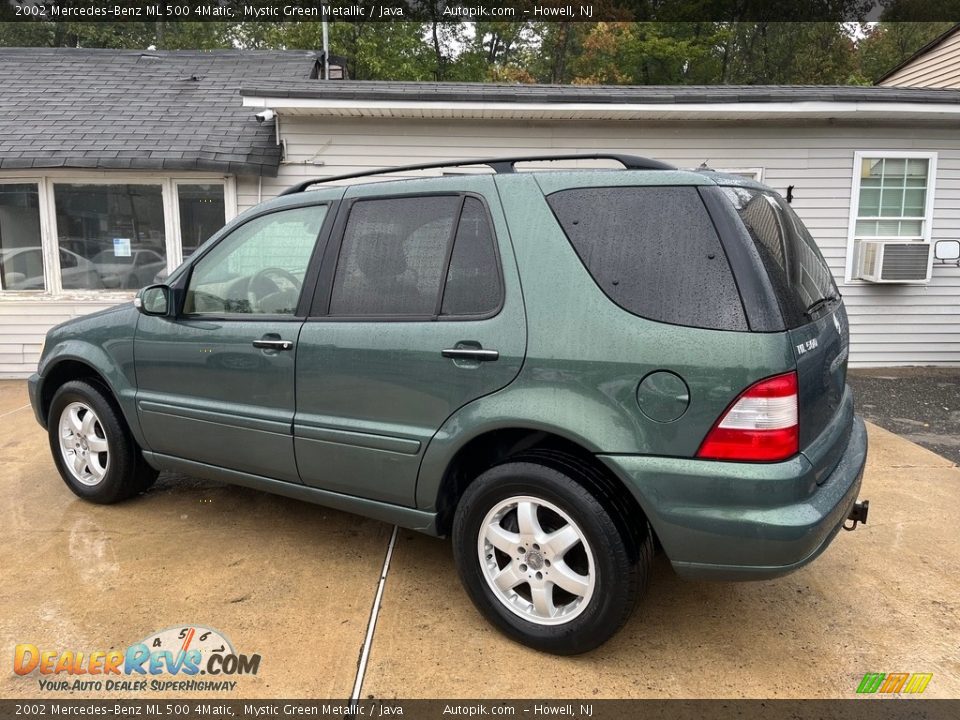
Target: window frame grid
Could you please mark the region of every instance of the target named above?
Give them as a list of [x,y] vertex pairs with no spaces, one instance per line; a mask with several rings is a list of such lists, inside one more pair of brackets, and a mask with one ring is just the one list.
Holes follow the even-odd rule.
[[0,287],[0,297],[17,297],[56,300],[65,295],[73,297],[111,297],[120,300],[134,296],[134,292],[126,289],[82,289],[64,290],[62,286],[62,270],[60,264],[60,248],[56,218],[55,185],[160,185],[163,210],[167,272],[171,273],[182,261],[182,245],[180,236],[178,184],[221,184],[224,188],[225,224],[238,215],[236,181],[235,176],[217,175],[156,175],[109,171],[94,172],[31,173],[4,175],[0,180],[0,184],[29,184],[37,186],[42,257],[45,286],[43,290],[13,290]]
[[[844,284],[851,284],[867,282],[854,277],[856,248],[858,240],[887,240],[931,243],[934,217],[934,201],[936,186],[938,153],[933,151],[889,150],[866,151],[856,150],[853,155],[849,213],[844,278]],[[908,160],[919,159],[928,161],[923,217],[906,216],[864,217],[859,216],[862,165],[864,160],[889,160]],[[922,231],[920,235],[880,235],[864,237],[856,233],[856,225],[859,220],[915,221],[919,219],[922,223]],[[932,252],[930,261],[932,265]]]

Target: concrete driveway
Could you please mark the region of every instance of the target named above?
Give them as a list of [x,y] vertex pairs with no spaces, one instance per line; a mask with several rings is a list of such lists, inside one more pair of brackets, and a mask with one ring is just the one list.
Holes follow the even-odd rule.
[[[83,503],[67,490],[51,462],[46,437],[33,418],[22,382],[0,383],[0,697],[38,697],[37,678],[15,676],[10,665],[17,642],[71,651],[121,649],[160,629],[196,623],[224,631],[240,652],[262,654],[260,674],[241,678],[234,697],[347,698],[358,688],[360,697],[573,698],[851,697],[865,672],[932,672],[927,697],[960,698],[960,538],[954,513],[960,505],[960,470],[949,461],[876,426],[869,426],[871,453],[861,496],[871,499],[870,525],[839,536],[821,559],[781,580],[746,584],[695,583],[678,580],[663,556],[658,558],[650,591],[625,629],[607,645],[583,657],[557,658],[536,653],[503,638],[479,617],[458,584],[449,543],[400,530],[391,545],[391,526],[258,492],[165,475],[148,494],[118,506],[104,507]],[[392,550],[375,628],[370,622],[389,545]],[[69,697],[119,696],[124,693],[93,692]]]

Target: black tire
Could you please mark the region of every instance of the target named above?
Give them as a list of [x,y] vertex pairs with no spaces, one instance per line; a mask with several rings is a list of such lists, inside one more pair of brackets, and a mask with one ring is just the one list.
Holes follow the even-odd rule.
[[[156,479],[158,473],[146,463],[120,412],[106,390],[96,383],[76,379],[66,383],[57,390],[52,400],[47,422],[49,443],[56,467],[70,490],[83,499],[100,504],[110,504],[124,500],[148,489]],[[68,465],[61,444],[61,421],[67,408],[75,409],[80,420],[88,419],[87,413],[93,411],[92,432],[108,449],[102,453],[92,451],[100,446],[86,441],[89,431],[81,438],[81,432],[71,435],[70,445],[77,445],[72,450],[74,455],[86,449],[90,459],[77,461],[85,464],[79,471]],[[103,471],[101,476],[96,475],[98,469]]]
[[[469,485],[458,505],[454,519],[452,535],[455,559],[461,579],[475,606],[493,624],[514,640],[539,650],[560,655],[574,655],[594,649],[610,638],[624,625],[648,583],[653,554],[653,542],[644,518],[621,518],[612,503],[603,503],[574,478],[581,476],[575,468],[562,471],[536,462],[512,461],[489,469]],[[523,540],[513,556],[486,544],[481,554],[481,532],[486,533],[490,514],[497,528],[522,535],[518,512],[520,505],[511,499],[532,498],[546,504],[531,503],[534,517],[546,534],[570,523],[585,541],[568,551],[580,553],[578,576],[592,579],[592,588],[579,596],[549,585],[549,578],[540,579],[540,572],[530,574],[530,567],[539,566],[545,575],[567,560],[565,555],[555,557],[551,566],[547,549],[535,544],[536,558]],[[561,613],[570,612],[570,620],[539,614],[533,601],[534,582],[540,585],[540,593],[546,592]],[[512,590],[495,591],[492,575],[509,567],[531,579],[515,585]],[[629,537],[623,530],[631,519],[641,529]],[[592,553],[592,567],[582,560]],[[517,505],[497,519],[504,508]],[[568,568],[577,562],[576,558],[567,563]]]

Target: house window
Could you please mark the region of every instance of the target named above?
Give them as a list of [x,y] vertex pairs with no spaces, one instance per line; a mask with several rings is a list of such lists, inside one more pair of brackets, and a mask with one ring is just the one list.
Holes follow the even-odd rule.
[[65,184],[55,183],[54,190],[58,246],[62,254],[65,250],[76,258],[82,272],[61,266],[61,286],[65,289],[136,289],[151,282],[156,273],[166,268],[166,240],[162,191],[161,185],[144,185]]
[[178,179],[115,174],[116,179],[104,180],[104,174],[66,173],[34,179],[12,179],[0,181],[0,291],[44,291],[55,296],[61,291],[117,291],[127,293],[158,280],[193,252],[199,244],[219,230],[236,212],[236,199],[232,180],[219,178]]
[[930,242],[936,162],[936,153],[901,152],[897,153],[859,153],[855,154],[850,226],[848,244],[847,281],[855,274],[854,258],[859,250],[859,242],[866,240],[905,240],[923,242]]
[[223,184],[199,184],[177,183],[177,198],[179,209],[179,216],[182,259],[187,259],[197,248],[202,243],[222,227],[225,222],[225,189]]
[[45,285],[43,253],[41,244],[39,192],[37,183],[0,184],[0,289],[15,290],[45,290]]
[[759,182],[763,182],[763,168],[759,167],[755,167],[753,168],[733,168],[725,169],[717,168],[716,172],[727,174],[740,176]]

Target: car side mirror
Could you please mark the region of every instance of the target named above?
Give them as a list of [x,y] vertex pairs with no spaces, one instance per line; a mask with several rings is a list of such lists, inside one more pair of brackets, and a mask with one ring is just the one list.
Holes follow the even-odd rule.
[[951,261],[960,268],[960,241],[956,240],[943,240],[935,243],[934,250],[935,258],[943,264],[947,264]]
[[146,287],[139,292],[134,300],[134,305],[143,315],[160,316],[168,316],[171,305],[171,288],[163,283]]

